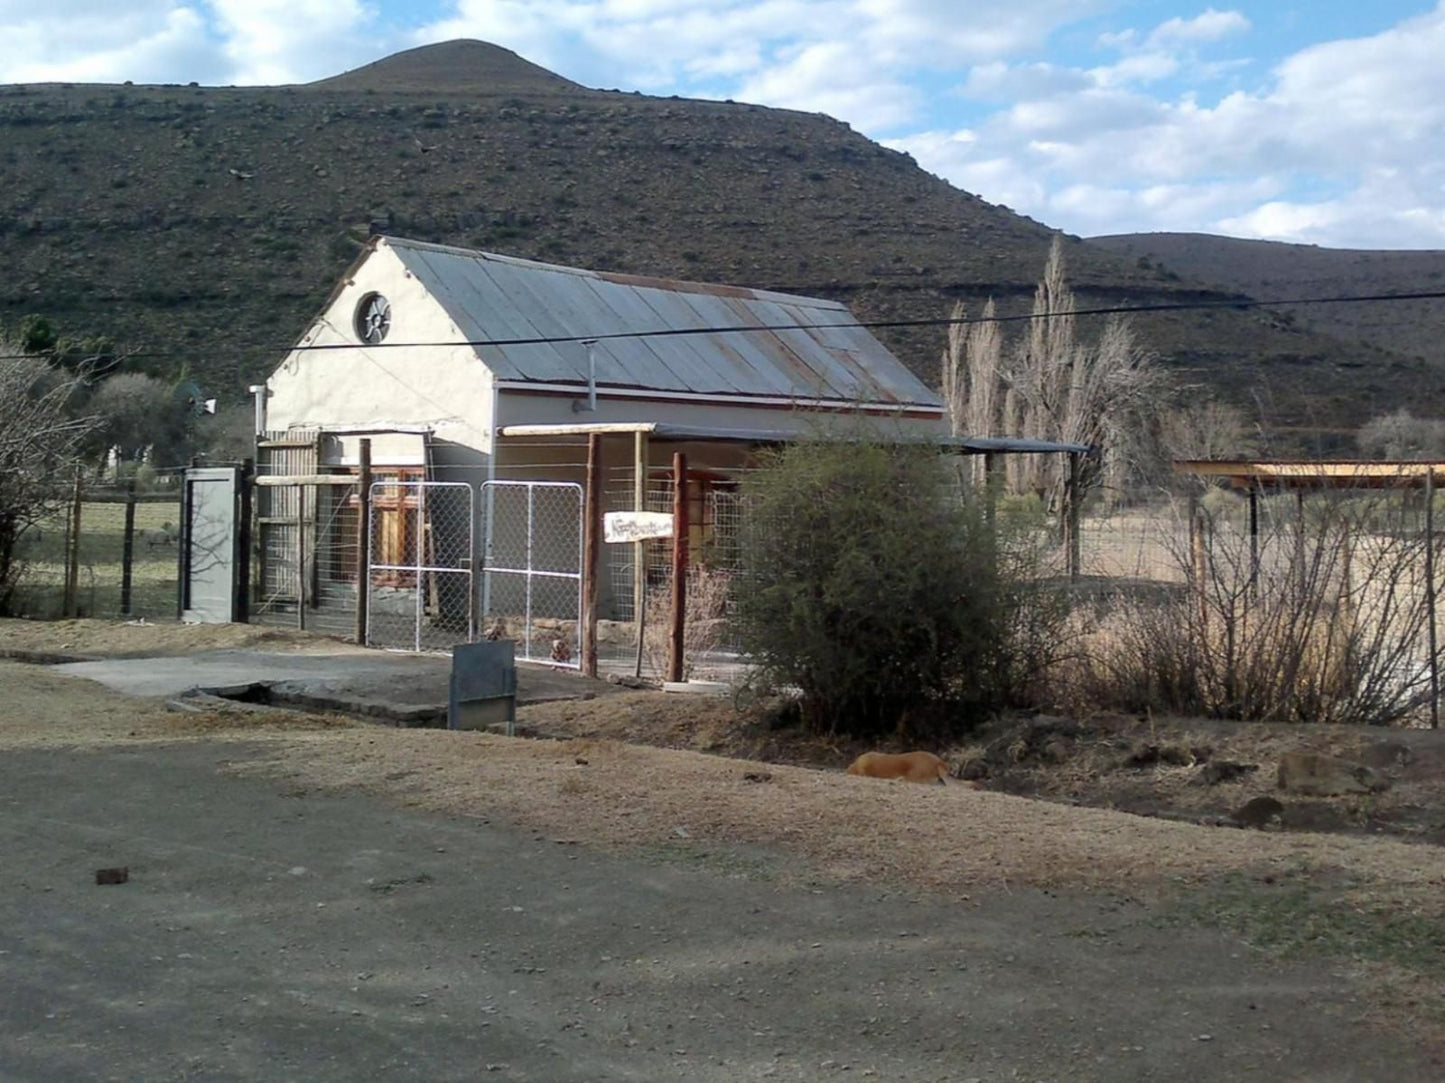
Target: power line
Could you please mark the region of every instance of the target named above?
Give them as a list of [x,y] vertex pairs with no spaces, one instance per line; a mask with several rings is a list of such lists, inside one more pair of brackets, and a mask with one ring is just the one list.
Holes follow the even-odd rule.
[[[534,345],[575,344],[625,339],[644,339],[701,335],[842,329],[904,329],[992,323],[1012,323],[1068,317],[1144,314],[1192,311],[1237,310],[1293,306],[1435,300],[1445,300],[1445,291],[1292,298],[1269,300],[1248,298],[1214,301],[1195,301],[1145,305],[1100,306],[1059,312],[1027,313],[989,317],[938,317],[811,324],[794,323],[657,329],[554,336],[529,336],[509,338],[467,339],[431,342],[334,343],[306,345],[257,344],[254,348],[282,352],[323,352],[339,350],[510,347]],[[173,356],[193,351],[144,350],[124,352],[126,358]],[[17,360],[37,355],[13,354],[0,355],[0,360]]]

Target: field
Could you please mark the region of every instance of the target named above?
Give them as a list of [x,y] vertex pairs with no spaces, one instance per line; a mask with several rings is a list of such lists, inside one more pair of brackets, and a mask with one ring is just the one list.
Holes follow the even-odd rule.
[[[175,619],[177,596],[179,502],[169,500],[136,503],[130,614],[122,614],[121,592],[125,505],[118,502],[89,501],[82,504],[77,601],[79,616]],[[20,543],[19,556],[24,565],[17,593],[16,615],[53,620],[62,613],[65,573],[65,520],[64,513],[27,534]]]

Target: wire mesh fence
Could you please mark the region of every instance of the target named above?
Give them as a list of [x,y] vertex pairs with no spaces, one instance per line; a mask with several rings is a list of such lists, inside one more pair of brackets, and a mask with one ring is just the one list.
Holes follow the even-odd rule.
[[16,553],[19,568],[9,606],[12,615],[41,619],[58,619],[66,616],[158,620],[177,619],[181,501],[179,484],[171,477],[161,477],[148,491],[80,479],[77,504],[74,490],[62,509],[40,521],[19,538]]
[[383,481],[370,486],[368,544],[365,562],[367,643],[372,646],[415,651],[445,649],[455,644],[474,641],[477,627],[473,575],[475,507],[473,487],[461,482]]
[[580,634],[583,546],[582,511],[583,487],[571,482],[528,481],[493,481],[481,485],[480,510],[482,546],[481,609],[484,634],[491,639],[509,638],[517,642],[517,658],[575,668],[581,665]]

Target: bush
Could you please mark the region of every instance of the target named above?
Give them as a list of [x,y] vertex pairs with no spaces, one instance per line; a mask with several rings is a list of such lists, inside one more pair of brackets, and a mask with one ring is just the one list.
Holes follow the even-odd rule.
[[1423,580],[1425,540],[1402,520],[1398,493],[1382,498],[1323,495],[1307,502],[1304,518],[1266,515],[1255,545],[1241,523],[1203,513],[1194,544],[1181,540],[1174,555],[1182,585],[1162,588],[1161,595],[1121,603],[1101,624],[1082,667],[1077,697],[1102,707],[1241,720],[1385,725],[1418,722],[1428,710],[1430,691],[1426,593]]
[[1029,573],[1034,566],[1026,547],[1010,545],[988,526],[982,503],[960,479],[963,473],[932,449],[862,443],[833,444],[808,441],[775,452],[742,484],[742,569],[734,590],[735,619],[741,645],[765,684],[800,689],[803,720],[812,730],[868,738],[893,732],[957,732],[995,710],[1025,700],[1059,644],[1068,606],[1062,592],[1040,589]]

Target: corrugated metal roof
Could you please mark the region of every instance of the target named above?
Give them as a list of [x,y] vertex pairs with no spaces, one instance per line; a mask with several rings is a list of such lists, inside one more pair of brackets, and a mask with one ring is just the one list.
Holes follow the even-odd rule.
[[[865,329],[840,325],[855,322],[847,307],[836,302],[751,289],[595,272],[386,236],[380,240],[444,308],[467,340],[599,337],[592,349],[598,385],[723,395],[770,396],[940,408],[940,399]],[[588,383],[588,346],[578,342],[540,342],[478,347],[479,356],[500,379],[547,383]],[[660,337],[600,337],[633,332],[800,324],[801,330],[683,334]]]

